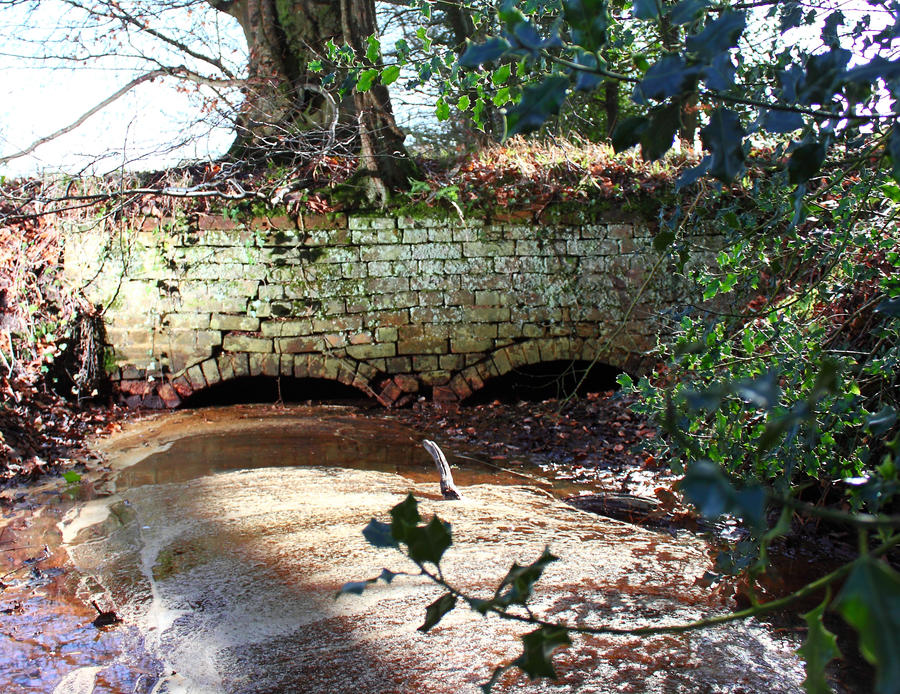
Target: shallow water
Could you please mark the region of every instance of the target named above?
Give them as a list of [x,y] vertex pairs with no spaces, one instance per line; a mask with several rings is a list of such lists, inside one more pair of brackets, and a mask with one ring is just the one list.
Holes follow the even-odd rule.
[[[453,472],[466,497],[462,502],[440,501],[433,464],[413,431],[378,418],[341,410],[251,408],[245,406],[162,416],[136,425],[103,446],[116,474],[105,486],[112,494],[72,506],[61,525],[62,541],[78,571],[68,587],[73,625],[96,636],[97,649],[81,646],[81,656],[58,664],[31,691],[86,692],[113,691],[105,683],[115,676],[123,691],[186,692],[476,692],[494,667],[518,656],[520,625],[474,616],[460,606],[426,635],[417,632],[427,606],[441,592],[420,578],[398,578],[390,585],[380,584],[360,596],[333,597],[343,582],[376,576],[383,567],[411,570],[399,554],[368,546],[359,532],[370,517],[382,517],[411,490],[422,502],[423,517],[435,512],[453,525],[454,544],[444,561],[447,579],[482,597],[492,592],[513,561],[531,562],[547,544],[561,560],[551,565],[538,585],[533,607],[545,616],[580,624],[621,626],[688,621],[725,607],[695,582],[709,567],[707,547],[696,538],[671,536],[583,513],[557,501],[530,479],[524,488],[520,474],[472,466]],[[497,691],[610,692],[798,692],[803,668],[792,651],[797,644],[752,622],[684,636],[578,638],[558,656],[560,685],[534,684],[510,672]],[[92,598],[115,605],[125,624],[102,632],[83,626],[93,616],[82,607]]]

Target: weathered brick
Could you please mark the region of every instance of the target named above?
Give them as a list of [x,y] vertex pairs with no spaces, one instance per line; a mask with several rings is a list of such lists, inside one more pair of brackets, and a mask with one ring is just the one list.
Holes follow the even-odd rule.
[[321,336],[313,336],[309,337],[283,337],[275,339],[274,344],[276,352],[284,354],[291,354],[315,352],[321,351],[324,347],[324,342]]
[[266,354],[254,353],[249,355],[250,375],[255,376],[263,375],[273,377],[280,375],[280,357],[276,354]]
[[463,252],[466,257],[486,257],[495,258],[507,256],[513,256],[515,253],[515,243],[512,241],[504,241],[482,242],[477,241],[473,242],[468,242],[463,244]]
[[197,217],[196,223],[196,227],[201,230],[226,230],[224,231],[239,229],[242,225],[229,218],[216,214],[217,215],[200,213]]
[[215,359],[208,359],[200,364],[204,376],[208,385],[212,385],[221,381],[222,379]]
[[350,230],[392,230],[396,228],[396,220],[392,217],[355,216],[350,216],[348,222]]
[[175,329],[206,329],[210,327],[210,313],[171,313],[164,316],[161,321],[163,325]]
[[429,243],[427,244],[412,246],[412,258],[419,260],[432,260],[437,259],[442,260],[462,258],[462,244],[456,243]]
[[209,321],[209,327],[214,330],[235,331],[255,331],[259,329],[260,325],[260,321],[258,317],[239,315],[213,314]]
[[303,214],[298,217],[297,224],[300,229],[305,230],[314,230],[323,229],[327,230],[336,229],[346,229],[348,225],[347,215],[341,214],[333,214],[328,215],[318,214]]
[[267,320],[262,322],[260,327],[263,336],[267,337],[298,336],[310,335],[313,332],[311,320]]
[[187,369],[186,374],[185,374],[192,387],[195,391],[206,387],[206,381],[201,366],[195,364]]
[[241,352],[270,353],[274,350],[273,339],[236,334],[228,334],[224,336],[223,344],[223,350],[230,352]]
[[493,346],[493,339],[461,337],[453,337],[450,341],[451,352],[455,354],[477,352],[482,352],[490,350]]
[[304,354],[305,355],[293,355],[293,374],[295,378],[309,378],[309,356]]
[[510,318],[510,309],[505,307],[497,307],[497,308],[478,306],[466,308],[465,315],[466,320],[470,322],[497,322],[508,321]]
[[293,230],[297,228],[296,221],[285,215],[256,217],[251,220],[250,225],[251,229],[258,230]]
[[393,343],[383,343],[379,344],[350,345],[346,349],[347,354],[355,359],[368,361],[372,359],[381,358],[394,357],[397,353],[397,345]]

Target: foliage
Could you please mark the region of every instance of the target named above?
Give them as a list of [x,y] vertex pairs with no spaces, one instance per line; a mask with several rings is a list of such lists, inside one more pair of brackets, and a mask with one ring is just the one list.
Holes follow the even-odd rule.
[[[842,524],[859,532],[859,558],[785,598],[732,614],[729,619],[761,614],[847,578],[841,592],[808,616],[809,632],[802,654],[807,661],[807,690],[825,691],[824,665],[838,653],[821,623],[822,610],[837,611],[860,635],[861,653],[878,668],[878,692],[898,692],[891,635],[899,631],[900,573],[875,558],[900,543],[897,459],[900,449],[896,379],[900,362],[899,285],[900,241],[896,202],[900,201],[900,62],[894,54],[900,33],[900,8],[894,3],[870,0],[855,18],[836,4],[738,3],[579,0],[500,2],[491,18],[498,28],[472,44],[438,78],[446,88],[463,86],[505,108],[506,135],[537,131],[558,114],[572,92],[594,93],[611,80],[629,86],[635,109],[611,134],[617,152],[639,145],[646,161],[663,157],[679,136],[691,141],[698,132],[704,157],[676,183],[703,205],[675,201],[662,213],[655,248],[668,256],[671,270],[685,272],[702,265],[681,237],[681,230],[700,224],[721,232],[722,242],[713,270],[694,269],[705,303],[685,307],[673,339],[660,345],[669,363],[637,386],[664,435],[662,444],[681,480],[681,491],[708,517],[734,516],[742,520],[751,537],[729,554],[733,568],[764,572],[769,543],[789,530],[791,514]],[[499,592],[486,610],[511,615]],[[542,676],[551,670],[528,666],[525,670]],[[422,571],[447,588],[441,574]],[[438,114],[446,114],[447,98],[438,101]],[[717,622],[713,619],[682,627],[699,628]]]

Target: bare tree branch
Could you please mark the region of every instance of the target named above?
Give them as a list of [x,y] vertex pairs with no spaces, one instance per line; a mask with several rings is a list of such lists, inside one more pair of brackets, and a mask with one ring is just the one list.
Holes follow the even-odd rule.
[[137,86],[152,79],[169,74],[167,70],[158,69],[145,73],[132,80],[114,93],[90,109],[73,122],[51,134],[39,139],[21,151],[0,158],[0,165],[5,164],[10,161],[30,154],[40,146],[72,131],[81,125],[92,116],[102,110]]

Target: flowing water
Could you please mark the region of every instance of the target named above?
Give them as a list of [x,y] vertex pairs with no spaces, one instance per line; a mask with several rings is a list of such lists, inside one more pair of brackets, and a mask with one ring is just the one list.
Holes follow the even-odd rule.
[[[166,415],[134,425],[102,446],[113,471],[90,500],[57,503],[30,520],[32,534],[53,540],[41,564],[46,586],[30,585],[21,575],[12,588],[38,602],[11,619],[0,635],[0,657],[11,664],[0,676],[0,692],[35,691],[80,694],[106,692],[274,693],[279,692],[477,692],[494,667],[517,657],[524,626],[456,609],[426,635],[418,632],[427,605],[442,593],[422,578],[397,578],[389,585],[379,583],[360,596],[333,597],[344,582],[377,576],[383,568],[412,570],[398,553],[369,547],[359,532],[371,517],[381,518],[411,490],[420,500],[423,517],[436,513],[452,524],[454,541],[443,562],[448,581],[481,597],[491,593],[513,561],[532,562],[547,545],[561,560],[549,566],[536,591],[534,609],[544,616],[577,624],[625,626],[683,622],[726,609],[699,580],[710,566],[707,546],[689,535],[672,536],[580,512],[556,500],[551,483],[475,464],[453,471],[466,498],[455,503],[439,499],[435,469],[415,432],[384,419],[350,410],[239,406]],[[531,683],[516,671],[505,674],[496,691],[577,692],[797,692],[804,675],[792,640],[752,621],[684,635],[579,637],[557,656],[559,684]],[[125,622],[105,630],[90,627],[92,598],[105,609],[113,605]]]

